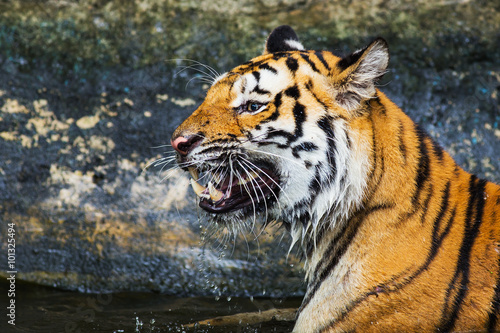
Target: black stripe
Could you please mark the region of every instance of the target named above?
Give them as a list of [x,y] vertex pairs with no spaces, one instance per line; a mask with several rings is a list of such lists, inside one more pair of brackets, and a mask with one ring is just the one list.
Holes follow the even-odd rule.
[[240,94],[245,94],[246,88],[247,88],[246,84],[242,84],[241,87],[240,92],[242,93]]
[[[440,248],[445,237],[448,235],[454,220],[456,212],[456,208],[454,208],[446,225],[442,231],[441,225],[444,217],[449,208],[449,204],[450,186],[451,184],[449,180],[445,187],[443,195],[441,199],[440,208],[438,213],[434,219],[433,224],[433,228],[431,236],[431,248],[424,263],[413,273],[409,276],[404,276],[404,274],[400,276],[396,276],[391,279],[391,287],[390,291],[394,291],[402,288],[409,284],[424,271],[428,269],[429,266],[435,258]],[[396,279],[401,279],[404,281],[397,284]]]
[[[384,116],[387,116],[387,111],[385,106],[383,106],[380,100],[379,92],[377,90],[375,98],[373,98],[371,99],[369,104],[372,109],[375,108]],[[362,88],[362,85],[361,86]]]
[[281,105],[282,103],[282,93],[280,92],[275,96],[274,103],[274,104],[277,110]]
[[[309,303],[314,297],[317,291],[323,282],[338,263],[341,257],[345,254],[351,241],[357,232],[361,218],[360,220],[353,224],[351,220],[344,223],[341,230],[336,234],[333,241],[329,245],[323,256],[322,260],[319,261],[312,276],[313,280],[308,285],[307,291],[300,307],[297,312],[297,317],[299,316],[303,309],[305,309]],[[349,235],[345,235],[349,226],[353,226]],[[331,259],[326,266],[323,268],[327,259]],[[338,243],[342,240],[341,244]]]
[[303,136],[303,126],[302,126],[306,119],[305,106],[297,102],[294,107],[293,110],[294,117],[295,123],[295,130],[293,136],[289,137],[287,143],[289,144],[296,141],[297,140],[301,137]]
[[[311,219],[310,213],[306,211],[307,212],[301,212],[298,214],[297,215],[298,217],[296,218],[300,221],[303,226],[304,227],[308,227],[306,226],[310,223]],[[308,201],[305,201],[304,205],[300,205],[303,211],[306,207],[309,207]]]
[[[425,262],[409,277],[402,274],[399,276],[390,278],[389,280],[375,287],[370,291],[364,294],[351,302],[341,311],[341,315],[337,318],[333,319],[329,323],[319,330],[319,332],[327,331],[344,320],[350,312],[356,308],[360,304],[371,296],[376,295],[381,292],[388,293],[396,292],[408,285],[423,272],[426,271],[432,262],[436,257],[446,236],[448,235],[452,225],[453,225],[456,212],[456,206],[452,211],[444,229],[445,230],[440,231],[442,222],[446,212],[449,208],[449,202],[450,182],[448,182],[445,189],[441,203],[441,207],[439,212],[434,221],[434,225],[431,238],[432,240],[432,244]],[[397,278],[403,281],[398,283],[396,283]]]
[[[433,185],[432,182],[429,186],[429,190],[428,190],[426,198],[425,197],[423,204],[420,206],[423,208],[422,211],[421,221],[421,225],[424,225],[425,221],[426,218],[429,211],[427,208],[431,198],[434,196],[433,189]],[[409,217],[413,214],[408,214],[408,218]]]
[[269,91],[261,89],[259,86],[260,78],[260,73],[257,71],[253,71],[252,74],[255,78],[257,82],[256,86],[254,88],[251,92],[254,92],[265,95],[269,95],[270,93]]
[[314,71],[319,73],[320,72],[315,65],[314,62],[312,62],[307,54],[304,54],[302,53],[300,54],[303,59],[309,64],[313,71]]
[[[377,143],[375,133],[375,127],[373,119],[373,113],[370,113],[370,117],[369,118],[372,130],[372,150],[371,148],[373,158],[373,162],[371,166],[370,172],[368,175],[367,180],[367,184],[368,184],[372,181],[375,176],[375,173],[377,169],[378,160],[377,147]],[[382,160],[382,171],[380,176],[378,180],[377,179],[377,184],[371,192],[371,193],[367,198],[369,199],[376,191],[380,184],[380,182],[384,173],[384,165]]]
[[500,309],[500,259],[499,257],[498,264],[498,268],[499,266],[496,285],[494,291],[494,297],[491,304],[491,308],[489,312],[488,323],[487,328],[488,332],[494,332],[495,329],[499,321]]
[[357,51],[347,56],[342,58],[337,64],[337,67],[342,71],[346,69],[352,65],[357,62],[367,48],[365,48],[365,49]]
[[250,61],[245,62],[239,66],[238,65],[238,69],[241,68],[247,68],[251,66],[256,66],[260,65],[260,64],[265,62],[265,60],[254,61],[250,60]]
[[[236,72],[241,73],[246,72],[250,69],[251,69],[262,68],[268,69],[273,72],[274,68],[270,67],[267,63],[270,59],[266,58],[265,59],[254,61],[251,60],[244,63],[237,67],[234,72]],[[287,54],[286,52],[282,52],[274,54],[274,59],[278,59]]]
[[329,116],[323,116],[317,123],[318,127],[325,133],[328,143],[327,158],[328,161],[333,170],[336,171],[335,150],[336,152],[335,143],[335,134],[331,126],[331,122],[334,120]]
[[[313,90],[313,84],[312,80],[310,80],[305,84],[305,88],[311,93],[318,103],[322,105],[325,110],[329,109],[328,108],[328,106],[322,101],[319,98],[315,93]],[[341,118],[345,118],[343,117],[338,117]]]
[[296,101],[300,96],[300,92],[297,86],[298,85],[295,85],[290,87],[285,90],[285,95],[286,95],[295,99]]
[[432,240],[432,244],[426,263],[421,270],[426,269],[429,264],[435,257],[443,241],[445,236],[448,235],[450,229],[456,212],[456,208],[454,209],[448,222],[444,230],[440,232],[442,220],[445,214],[448,209],[449,203],[450,185],[450,181],[448,181],[445,188],[439,212],[435,220],[431,238]]
[[279,109],[282,103],[282,94],[280,91],[275,97],[273,103],[275,107],[275,110],[269,117],[262,121],[262,123],[268,122],[276,120],[279,116],[280,114]]
[[403,158],[404,165],[405,163],[406,165],[407,157],[407,151],[406,146],[404,142],[404,126],[401,120],[399,122],[399,149]]
[[[455,325],[459,312],[468,290],[470,267],[470,258],[473,245],[478,233],[482,221],[484,206],[484,192],[486,181],[482,180],[478,180],[476,176],[471,175],[469,186],[469,200],[466,213],[465,222],[465,228],[461,247],[460,247],[456,270],[447,290],[445,300],[445,305],[443,310],[442,319],[438,330],[447,331],[451,331]],[[457,290],[455,296],[451,300],[452,292]]]
[[[318,277],[308,285],[307,292],[297,313],[297,318],[302,310],[308,305],[323,282],[331,273],[347,250],[352,241],[355,237],[363,220],[369,215],[380,210],[393,208],[394,204],[381,204],[357,213],[342,225],[342,229],[337,233],[325,251],[322,259],[317,264],[314,272],[311,278]],[[323,232],[318,235],[321,237],[317,243],[319,243],[324,234]]]
[[279,74],[278,73],[278,71],[274,68],[270,66],[266,63],[262,64],[261,63],[258,67],[261,69],[267,70],[271,72],[275,75]]
[[[373,162],[372,167],[368,176],[367,184],[371,183],[372,181],[375,182],[373,186],[370,186],[372,190],[366,195],[366,201],[368,202],[378,190],[384,178],[385,172],[385,161],[383,157],[384,155],[383,146],[380,147],[381,152],[377,154],[378,146],[376,138],[376,128],[373,119],[373,113],[371,113],[369,118],[371,125],[373,133],[372,134],[372,146]],[[376,181],[374,181],[375,174],[377,169],[379,166],[380,172]]]
[[251,74],[254,76],[257,82],[257,86],[260,80],[260,73],[257,71],[253,71]]
[[[487,328],[489,332],[493,332],[498,324],[500,319],[500,262],[500,258],[499,256],[497,264],[498,265],[497,280],[494,290],[494,295],[491,304],[491,308],[489,312],[488,323]],[[495,211],[491,216],[493,221],[497,221],[497,217]],[[496,204],[499,205],[500,203],[500,196],[496,198]]]
[[292,153],[294,157],[299,158],[300,158],[299,152],[303,151],[310,152],[314,151],[319,149],[317,145],[311,142],[303,142],[298,145],[294,146],[292,149]]
[[294,75],[297,70],[299,66],[298,67],[298,62],[295,58],[291,57],[287,57],[286,62],[286,64],[289,70],[290,70]]
[[264,95],[270,95],[271,93],[270,91],[262,89],[257,85],[251,92],[253,92]]
[[443,157],[444,153],[443,149],[434,139],[430,138],[432,144],[433,150],[435,154],[441,162],[443,161]]
[[[276,130],[273,128],[269,128],[268,133],[267,131],[265,140],[266,139],[277,137],[283,137],[287,139],[287,143],[289,141],[292,141],[294,136],[293,134],[283,130]],[[283,147],[289,148],[288,144]]]
[[412,205],[415,206],[418,200],[425,181],[427,180],[430,174],[430,162],[428,149],[425,140],[427,136],[421,129],[418,125],[415,125],[415,131],[419,145],[419,151],[420,155],[419,158],[419,162],[417,172],[416,185],[416,189],[412,198]]
[[319,51],[315,51],[315,54],[317,57],[321,62],[325,68],[329,71],[330,71],[330,67],[324,58],[323,53],[324,52]]
[[313,179],[311,181],[308,187],[310,192],[313,199],[320,193],[321,189],[321,169],[322,167],[321,162],[316,165],[315,170],[315,175]]
[[[320,194],[322,189],[321,176],[322,163],[320,161],[315,167],[315,174],[308,186],[309,189],[308,202],[307,208],[312,206],[314,202],[318,196]],[[307,224],[303,226],[307,227]]]

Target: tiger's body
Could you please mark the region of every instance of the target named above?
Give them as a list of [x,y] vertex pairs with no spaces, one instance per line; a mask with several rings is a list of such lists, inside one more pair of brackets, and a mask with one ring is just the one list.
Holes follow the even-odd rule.
[[200,198],[200,206],[211,213],[206,217],[227,227],[261,214],[265,221],[281,221],[304,250],[307,291],[297,316],[294,332],[353,332],[500,331],[500,187],[467,173],[402,111],[375,87],[376,80],[385,73],[388,62],[387,44],[379,38],[366,48],[341,59],[327,51],[305,51],[290,27],[283,26],[274,30],[268,38],[264,54],[220,77],[209,90],[203,104],[173,133],[172,146],[178,151],[178,164],[192,173],[193,187]]

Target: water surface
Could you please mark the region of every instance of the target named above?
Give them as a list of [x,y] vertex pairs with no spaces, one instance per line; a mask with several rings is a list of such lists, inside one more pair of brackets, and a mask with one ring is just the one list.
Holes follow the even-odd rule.
[[[139,332],[143,333],[156,332],[290,332],[293,326],[292,321],[278,321],[249,325],[243,320],[241,324],[236,324],[210,327],[206,326],[199,326],[195,328],[187,328],[183,325],[220,316],[225,316],[248,312],[254,312],[285,308],[297,308],[302,300],[298,297],[282,299],[239,297],[192,297],[182,298],[153,293],[133,293],[87,294],[62,290],[30,284],[23,283],[18,285],[16,296],[16,326],[7,325],[3,315],[0,324],[3,332],[41,333],[70,332],[89,332],[104,333]],[[6,294],[7,285],[2,281],[1,294]]]

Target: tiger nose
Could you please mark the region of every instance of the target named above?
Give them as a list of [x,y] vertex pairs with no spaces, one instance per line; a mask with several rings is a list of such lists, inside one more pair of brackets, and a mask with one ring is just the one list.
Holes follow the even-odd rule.
[[201,143],[204,137],[203,135],[198,133],[199,134],[194,134],[186,136],[188,137],[181,136],[171,139],[171,144],[174,149],[179,153],[182,155],[186,155],[195,148]]

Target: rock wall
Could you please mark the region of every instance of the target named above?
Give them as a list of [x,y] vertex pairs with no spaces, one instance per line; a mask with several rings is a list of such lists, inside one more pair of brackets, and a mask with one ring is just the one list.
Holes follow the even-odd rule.
[[[209,70],[189,59],[200,61],[222,72],[259,54],[266,36],[278,24],[291,24],[307,47],[345,53],[363,46],[372,38],[380,34],[390,42],[391,68],[380,87],[416,120],[468,170],[500,183],[500,105],[500,7],[486,1],[482,7],[465,1],[443,3],[402,1],[367,2],[275,1],[259,5],[244,1],[232,2],[225,12],[225,1],[205,1],[199,2],[142,0],[128,2],[95,0],[42,4],[24,0],[0,5],[0,188],[0,248],[6,250],[6,223],[15,223],[17,278],[46,285],[83,291],[149,290],[178,295],[300,295],[304,290],[299,261],[294,252],[287,257],[289,238],[278,226],[269,228],[255,240],[253,234],[222,244],[207,235],[185,174],[169,165],[154,163],[172,155],[167,145],[172,131],[203,99]],[[7,271],[7,260],[0,260],[1,276]]]

